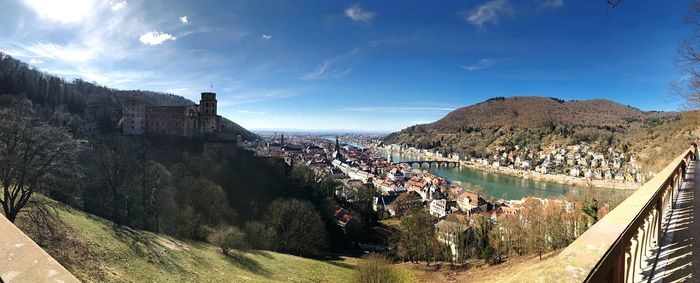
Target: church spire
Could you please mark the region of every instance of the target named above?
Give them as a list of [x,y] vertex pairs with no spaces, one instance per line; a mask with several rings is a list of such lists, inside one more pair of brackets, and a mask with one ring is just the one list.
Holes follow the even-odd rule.
[[339,153],[340,153],[339,137],[337,136],[336,137],[335,151]]

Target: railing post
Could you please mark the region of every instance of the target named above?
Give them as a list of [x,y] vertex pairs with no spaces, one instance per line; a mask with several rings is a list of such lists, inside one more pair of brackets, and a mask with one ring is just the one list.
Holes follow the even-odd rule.
[[618,258],[613,262],[613,265],[609,273],[608,277],[608,281],[613,283],[618,282],[624,282],[625,276],[625,270],[626,248],[630,245],[625,245],[618,247],[616,253]]
[[630,251],[630,257],[628,260],[628,264],[629,264],[628,268],[627,277],[624,282],[634,282],[634,279],[636,271],[638,251],[639,244],[638,235],[638,231],[637,229],[637,234],[634,235],[631,240]]
[[[555,282],[560,279],[569,282],[580,282],[582,278],[569,270],[570,266],[591,270],[583,282],[631,282],[652,280],[657,263],[653,260],[658,260],[667,227],[674,210],[673,206],[683,185],[688,177],[687,172],[699,156],[696,143],[667,166],[656,176],[616,208],[609,213],[612,218],[607,217],[602,219],[577,239],[559,255],[561,260],[578,259],[562,268],[561,263],[550,263],[546,268],[559,270],[556,276],[547,276],[549,282]],[[582,262],[578,260],[593,254],[602,257],[596,262]],[[592,251],[591,246],[604,248],[598,250],[606,252]],[[610,236],[611,232],[618,234],[614,239]],[[640,206],[640,202],[645,202],[644,206]],[[599,243],[603,239],[608,239],[603,243]]]

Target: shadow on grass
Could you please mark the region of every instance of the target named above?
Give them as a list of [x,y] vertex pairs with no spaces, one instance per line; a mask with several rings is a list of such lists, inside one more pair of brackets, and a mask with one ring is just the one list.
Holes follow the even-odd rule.
[[274,259],[274,257],[268,251],[264,250],[254,250],[250,249],[252,250],[247,250],[246,253],[252,254],[264,257],[268,259]]
[[225,255],[229,262],[238,267],[244,269],[253,273],[267,277],[270,277],[271,272],[263,266],[257,261],[245,255],[244,253],[236,251],[232,251],[227,255]]
[[137,256],[145,259],[149,262],[165,270],[169,270],[176,269],[181,272],[184,270],[176,261],[170,253],[168,253],[167,248],[163,246],[159,243],[154,235],[147,233],[141,233],[129,227],[115,224],[113,224],[112,228],[117,240],[118,240],[128,245],[134,252]]
[[347,269],[353,269],[356,267],[353,265],[348,263],[336,261],[325,261],[326,263],[339,267]]

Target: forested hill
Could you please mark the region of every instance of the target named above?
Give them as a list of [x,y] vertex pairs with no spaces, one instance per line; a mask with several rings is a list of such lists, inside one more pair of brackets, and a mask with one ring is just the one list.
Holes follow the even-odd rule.
[[566,124],[574,126],[605,126],[614,127],[626,125],[630,122],[638,122],[648,118],[658,118],[668,116],[670,113],[654,112],[645,112],[633,107],[620,104],[609,100],[601,99],[578,101],[566,101],[554,98],[536,97],[520,97],[502,98],[498,97],[484,102],[454,110],[443,118],[431,124],[426,125],[426,129],[433,129],[445,132],[459,131],[466,128],[511,127],[551,127],[560,124]]
[[[77,79],[73,81],[67,81],[61,78],[41,71],[0,51],[0,95],[9,95],[28,98],[34,105],[40,105],[45,116],[54,116],[58,113],[67,119],[66,124],[75,130],[85,126],[85,110],[89,107],[98,107],[120,113],[123,103],[128,100],[137,100],[153,105],[170,106],[195,104],[182,96],[158,92],[139,90],[118,90]],[[230,120],[223,118],[225,128],[236,134],[241,134],[244,139],[253,139],[257,136]]]
[[577,101],[565,101],[557,98],[535,97],[498,97],[476,104],[454,110],[441,119],[433,123],[413,126],[387,136],[385,140],[391,143],[398,143],[421,148],[432,148],[447,152],[455,152],[475,156],[483,156],[495,146],[537,146],[551,143],[566,144],[585,142],[602,147],[629,146],[631,137],[670,120],[678,119],[679,113],[671,112],[644,111],[608,100],[600,99]]

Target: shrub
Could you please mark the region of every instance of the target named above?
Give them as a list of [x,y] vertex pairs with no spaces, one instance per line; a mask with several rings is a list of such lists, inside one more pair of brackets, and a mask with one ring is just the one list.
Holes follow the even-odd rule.
[[224,255],[228,255],[231,249],[239,249],[237,250],[248,248],[245,239],[245,234],[236,227],[230,226],[223,226],[213,230],[209,235],[208,238],[209,243],[219,247]]
[[401,277],[399,273],[387,260],[383,255],[375,254],[370,254],[370,255],[363,257],[363,260],[358,265],[352,281],[358,283],[387,283],[402,282]]
[[244,230],[246,241],[250,247],[254,249],[266,250],[272,248],[272,242],[273,230],[267,227],[263,223],[256,221],[250,221],[245,224]]
[[327,243],[327,237],[324,224],[319,214],[311,202],[294,199],[285,199],[272,202],[269,206],[266,220],[266,224],[273,229],[273,241],[275,250],[292,254],[299,255],[315,256],[319,255],[325,250]]

